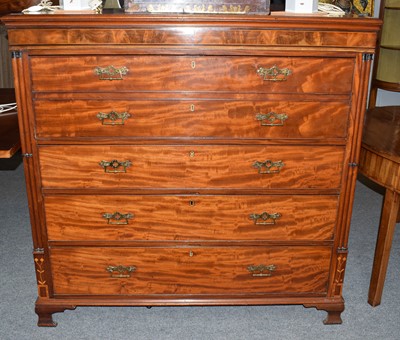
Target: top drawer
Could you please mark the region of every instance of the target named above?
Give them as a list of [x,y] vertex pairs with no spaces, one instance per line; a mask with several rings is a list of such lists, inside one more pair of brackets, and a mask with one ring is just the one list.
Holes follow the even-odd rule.
[[231,57],[217,56],[70,56],[45,57],[37,56],[31,58],[32,84],[34,91],[70,92],[75,91],[103,92],[116,91],[144,91],[167,92],[182,91],[205,92],[290,93],[307,93],[346,94],[350,93],[353,78],[354,60],[349,58],[286,57],[251,57],[237,56]]

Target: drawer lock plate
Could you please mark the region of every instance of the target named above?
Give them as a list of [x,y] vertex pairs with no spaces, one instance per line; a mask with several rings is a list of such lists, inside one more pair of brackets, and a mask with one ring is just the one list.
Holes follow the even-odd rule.
[[113,111],[109,113],[98,112],[97,117],[102,123],[102,125],[124,125],[126,120],[131,116],[128,112],[124,112],[120,113]]
[[279,173],[282,167],[285,165],[281,160],[274,162],[270,160],[263,161],[265,162],[256,161],[253,163],[253,167],[257,169],[259,174],[270,174]]
[[253,277],[268,277],[272,276],[272,272],[275,271],[276,267],[275,265],[265,265],[261,264],[259,265],[251,265],[247,267],[248,271],[252,274]]
[[106,269],[107,272],[111,273],[111,277],[114,278],[130,278],[132,273],[136,270],[136,267],[132,266],[125,266],[119,265],[117,266],[108,266]]
[[107,220],[107,224],[116,225],[128,225],[129,223],[128,219],[132,219],[134,218],[134,214],[130,213],[123,214],[119,212],[114,212],[116,213],[104,213],[103,212],[102,217]]
[[274,82],[282,81],[286,81],[288,77],[288,76],[292,74],[291,70],[287,68],[280,68],[275,65],[270,68],[259,67],[257,70],[257,74],[265,81],[276,81]]
[[274,213],[270,214],[266,212],[262,212],[264,213],[258,214],[254,213],[249,215],[249,218],[253,220],[254,220],[254,224],[259,225],[274,225],[276,224],[276,220],[280,218],[282,214],[278,213]]
[[261,121],[261,126],[282,126],[284,125],[284,121],[288,119],[288,115],[283,113],[281,114],[273,112],[270,112],[266,114],[257,113],[256,116],[256,120]]
[[105,67],[96,67],[94,70],[95,75],[99,76],[99,80],[111,80],[109,81],[118,80],[123,80],[123,76],[128,74],[128,68],[124,66],[122,67],[115,67],[112,65],[109,66]]
[[127,168],[131,166],[132,164],[129,160],[121,162],[117,160],[107,161],[102,160],[99,164],[104,170],[107,173],[126,173]]

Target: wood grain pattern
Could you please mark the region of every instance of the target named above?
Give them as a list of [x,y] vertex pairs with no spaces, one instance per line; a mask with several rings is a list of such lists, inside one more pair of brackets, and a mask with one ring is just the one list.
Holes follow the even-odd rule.
[[[35,101],[36,125],[36,134],[37,138],[53,139],[66,137],[70,138],[89,137],[183,137],[190,136],[194,137],[248,139],[273,139],[277,138],[294,139],[312,138],[316,139],[329,138],[346,138],[349,108],[348,103],[338,102],[310,102],[288,101],[276,102],[221,100],[209,100],[187,99],[185,100],[155,100],[151,101],[101,100],[39,100]],[[101,112],[109,114],[114,111],[119,113],[126,112],[132,116],[126,120],[123,125],[105,125],[96,117]],[[287,119],[283,122],[283,126],[262,126],[263,121],[257,120],[257,114],[267,114],[271,112],[287,115]],[[109,119],[105,123],[112,123]]]
[[[304,93],[311,93],[348,94],[351,89],[353,76],[354,64],[350,58],[328,58],[264,57],[184,56],[96,56],[70,56],[44,57],[36,56],[31,58],[31,64],[33,91],[54,91],[58,92],[75,91],[90,91],[94,92],[117,91],[150,91],[171,92],[175,91],[218,92]],[[288,76],[286,81],[265,81],[256,73],[260,67],[269,68],[275,66],[283,69],[288,68],[293,72]],[[117,68],[126,67],[129,71],[123,80],[100,80],[94,71],[96,67],[106,68],[111,65]],[[332,79],[328,83],[325,79]]]
[[[270,16],[188,15],[54,15],[32,16],[12,15],[5,18],[13,60],[23,151],[33,155],[24,159],[34,247],[43,275],[37,279],[41,296],[35,304],[40,326],[53,326],[52,314],[75,306],[170,305],[301,304],[328,311],[327,323],[341,323],[340,314],[344,308],[342,293],[350,219],[357,170],[348,164],[358,163],[362,123],[367,93],[369,70],[381,21],[370,18],[330,18],[319,15],[300,16],[281,13]],[[290,114],[285,126],[266,130],[255,125],[254,110],[276,110]],[[124,126],[101,127],[95,115],[103,110],[130,110],[132,115]],[[94,67],[129,67],[129,72],[122,81],[103,81],[95,77]],[[275,66],[293,71],[285,82],[266,82],[257,74],[257,68]],[[101,214],[118,209],[135,214],[127,226],[105,226]],[[279,209],[282,216],[272,228],[248,223],[250,213],[261,213]],[[132,162],[126,173],[106,174],[98,162],[115,160]],[[253,165],[268,160],[286,163],[279,173],[261,175]],[[112,278],[105,268],[120,265],[137,267],[131,278]],[[271,277],[252,277],[248,265],[276,265]]]
[[[79,241],[114,240],[150,240],[154,241],[161,240],[177,241],[188,240],[275,240],[279,241],[294,240],[332,240],[335,226],[338,201],[338,196],[233,196],[229,195],[213,196],[162,196],[158,195],[136,196],[115,196],[105,195],[89,196],[85,195],[63,196],[45,196],[45,202],[47,233],[50,241],[62,241],[75,240]],[[130,213],[135,216],[125,225],[110,225],[101,215],[114,212]],[[264,212],[282,214],[275,224],[257,225],[249,216],[254,213],[259,214]]]
[[[254,188],[261,190],[270,188],[303,189],[320,188],[331,189],[338,188],[340,184],[344,151],[343,147],[327,146],[263,146],[193,146],[189,145],[167,146],[42,146],[39,151],[42,185],[46,188],[93,188],[106,189],[129,188]],[[106,173],[99,164],[102,160],[109,161],[116,160],[133,162],[125,173]],[[252,165],[257,161],[263,162],[267,160],[275,162],[282,160],[285,164],[279,173],[259,174],[257,169]]]
[[[52,273],[56,295],[64,294],[73,295],[102,295],[165,294],[233,294],[241,293],[314,294],[326,293],[327,289],[328,271],[331,254],[331,247],[239,247],[145,248],[51,248]],[[130,278],[112,278],[105,268],[118,265],[135,266],[136,270]],[[253,277],[246,267],[260,264],[277,266],[270,277]]]

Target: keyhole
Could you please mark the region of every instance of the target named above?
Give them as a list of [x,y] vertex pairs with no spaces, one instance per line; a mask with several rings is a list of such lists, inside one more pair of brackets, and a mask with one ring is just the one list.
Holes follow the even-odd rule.
[[190,151],[189,153],[189,157],[192,158],[195,156],[195,151]]
[[191,68],[194,69],[195,69],[196,65],[196,63],[197,62],[193,61],[191,63]]
[[195,106],[196,105],[192,104],[190,106],[190,111],[193,112],[195,111]]
[[189,251],[189,256],[192,257],[194,256],[194,254],[192,250]]
[[190,200],[189,203],[190,206],[195,206],[196,202],[194,200]]

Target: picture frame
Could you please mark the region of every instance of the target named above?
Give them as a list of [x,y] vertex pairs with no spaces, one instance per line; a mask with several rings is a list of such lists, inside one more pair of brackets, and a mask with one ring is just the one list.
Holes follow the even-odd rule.
[[337,6],[343,10],[347,13],[360,16],[364,16],[373,17],[374,15],[374,0],[319,0],[320,2],[325,3],[331,4]]

